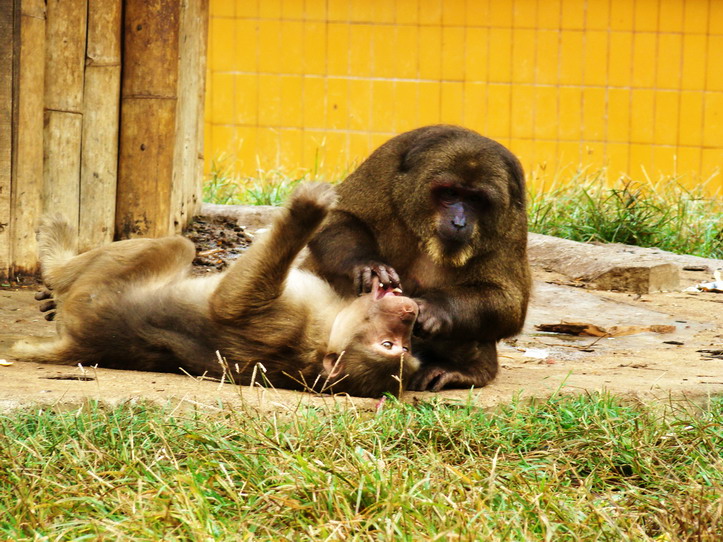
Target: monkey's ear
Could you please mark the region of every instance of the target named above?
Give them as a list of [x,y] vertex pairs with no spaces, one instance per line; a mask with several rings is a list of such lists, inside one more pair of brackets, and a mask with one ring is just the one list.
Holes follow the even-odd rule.
[[323,361],[323,365],[324,369],[327,374],[327,378],[335,378],[339,376],[342,371],[343,366],[340,354],[332,352],[325,354]]
[[525,190],[524,171],[518,159],[512,155],[503,154],[503,158],[511,181],[509,185],[511,199],[514,204],[520,207],[524,206],[525,200]]
[[413,147],[404,152],[401,154],[399,163],[398,168],[398,172],[405,173],[411,170],[415,163],[415,158],[418,153],[412,151],[416,151],[416,147]]

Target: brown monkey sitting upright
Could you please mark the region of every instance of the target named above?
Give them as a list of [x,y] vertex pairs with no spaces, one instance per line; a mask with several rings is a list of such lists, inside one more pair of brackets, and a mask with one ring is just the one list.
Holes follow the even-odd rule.
[[368,292],[375,275],[385,284],[403,285],[406,294],[417,300],[420,310],[415,329],[414,352],[423,364],[410,381],[409,389],[437,391],[445,387],[483,386],[496,376],[498,368],[496,341],[518,333],[524,323],[530,290],[530,277],[526,252],[527,231],[524,174],[517,158],[502,145],[465,128],[437,124],[401,134],[381,146],[337,187],[339,202],[309,246],[312,253],[302,266],[329,280],[340,293]]
[[97,364],[101,367],[168,372],[184,370],[191,374],[221,377],[224,371],[216,356],[217,349],[228,362],[230,378],[247,385],[256,369],[259,382],[290,389],[314,388],[365,396],[379,396],[386,392],[395,393],[400,389],[399,377],[406,380],[420,364],[409,352],[412,329],[418,310],[415,302],[375,282],[371,293],[351,301],[340,298],[326,282],[310,273],[291,269],[292,262],[324,219],[335,200],[334,189],[324,184],[303,184],[297,189],[267,235],[259,240],[224,274],[192,278],[187,275],[194,256],[194,244],[182,237],[124,240],[76,256],[72,249],[73,231],[61,217],[50,218],[41,225],[39,241],[43,280],[52,289],[57,308],[59,336],[53,343],[42,345],[18,345],[27,360],[66,364]]

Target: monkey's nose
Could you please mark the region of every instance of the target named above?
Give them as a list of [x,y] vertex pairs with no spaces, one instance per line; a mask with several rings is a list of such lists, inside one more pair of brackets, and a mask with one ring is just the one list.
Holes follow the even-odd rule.
[[466,225],[466,221],[464,217],[454,217],[451,222],[454,227],[458,229],[463,229]]
[[401,312],[400,316],[401,320],[405,322],[416,319],[418,312],[418,306],[414,303],[404,303],[400,308],[400,312]]

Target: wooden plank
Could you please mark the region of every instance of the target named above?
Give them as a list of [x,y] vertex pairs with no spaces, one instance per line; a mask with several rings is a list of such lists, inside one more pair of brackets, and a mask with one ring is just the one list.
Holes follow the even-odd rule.
[[195,184],[193,191],[187,198],[191,218],[201,212],[204,175],[204,139],[205,103],[208,50],[208,39],[210,12],[208,0],[200,0],[202,4],[199,13],[199,17],[202,22],[200,29],[200,50],[199,54],[200,62],[198,68],[200,75],[200,80],[196,90],[198,94],[197,111],[196,163]]
[[64,111],[81,114],[83,98],[83,82],[85,58],[87,23],[87,0],[47,0],[45,72],[45,108],[56,111]]
[[19,25],[19,45],[17,60],[15,65],[19,67],[14,88],[14,131],[13,168],[11,198],[11,216],[10,229],[12,234],[11,271],[13,275],[37,272],[37,250],[35,230],[40,211],[41,192],[43,185],[43,93],[38,90],[44,88],[45,14],[45,4],[43,0],[21,0],[21,13]]
[[121,95],[121,120],[119,165],[116,207],[116,237],[145,236],[159,236],[171,233],[169,226],[170,196],[172,183],[177,100],[180,0],[126,0],[123,25],[124,38]]
[[175,100],[178,78],[179,17],[181,0],[126,0],[123,27],[124,35],[122,96],[164,97]]
[[14,56],[13,51],[15,40],[14,26],[15,14],[15,0],[0,0],[0,279],[6,279],[11,267],[10,254],[11,243],[10,239],[11,231],[9,227],[10,221],[12,150],[12,116],[13,62]]
[[94,66],[120,66],[121,48],[122,0],[88,0],[88,32],[86,52],[86,68]]
[[206,62],[205,64],[208,17],[208,0],[191,0],[181,6],[179,45],[179,75],[173,182],[171,194],[171,222],[169,226],[172,231],[179,232],[188,225],[200,207],[201,202],[203,174],[202,153],[199,161],[199,153],[203,147],[203,116]]
[[169,234],[168,218],[170,211],[170,195],[173,166],[173,152],[176,106],[175,100],[161,99],[133,99],[127,98],[122,101],[121,116],[121,137],[116,216],[116,238],[145,237],[156,237]]
[[71,113],[63,111],[46,110],[44,114],[43,155],[43,178],[42,209],[43,213],[59,212],[69,220],[77,230],[79,211],[79,203],[80,155],[82,131],[82,115],[78,113]]
[[88,29],[83,104],[83,117],[80,186],[79,241],[79,250],[84,251],[112,241],[114,235],[117,177],[121,63],[121,0],[88,0]]
[[46,27],[44,139],[44,167],[43,212],[60,212],[77,228],[79,215],[80,158],[81,154],[83,89],[86,36],[87,0],[47,0]]

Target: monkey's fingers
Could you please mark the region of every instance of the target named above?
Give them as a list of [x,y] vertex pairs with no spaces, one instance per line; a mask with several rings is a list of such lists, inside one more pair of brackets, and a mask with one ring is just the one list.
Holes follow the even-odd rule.
[[379,278],[381,284],[385,286],[390,286],[393,288],[400,287],[400,282],[399,277],[396,271],[393,267],[383,264],[378,264],[371,267],[374,274]]
[[442,326],[441,322],[435,318],[427,318],[421,321],[418,319],[415,323],[413,334],[420,338],[428,338],[438,334]]
[[414,335],[421,338],[426,338],[448,332],[452,327],[452,320],[449,314],[443,310],[429,303],[422,299],[415,299],[419,307],[419,314],[413,330]]
[[356,272],[354,280],[355,284],[355,290],[358,295],[371,292],[372,286],[372,277],[373,275],[371,267],[365,266]]
[[389,274],[390,283],[392,287],[396,288],[397,287],[401,287],[401,283],[400,278],[395,269],[391,267],[388,267],[387,270]]
[[384,266],[379,266],[375,271],[375,273],[379,279],[381,286],[385,286],[391,284],[390,275],[388,269]]
[[439,375],[428,383],[427,388],[429,391],[438,392],[451,385],[458,384],[456,379],[457,373],[453,371],[447,371],[445,370]]
[[353,274],[354,278],[354,283],[355,289],[359,295],[371,292],[373,285],[373,279],[376,275],[381,285],[385,287],[397,288],[401,286],[398,274],[393,267],[380,263],[373,262],[368,264],[356,267]]
[[45,288],[34,295],[36,300],[41,301],[46,300],[39,305],[39,312],[45,313],[44,318],[49,321],[52,321],[55,317],[55,313],[54,311],[57,307],[51,289]]

